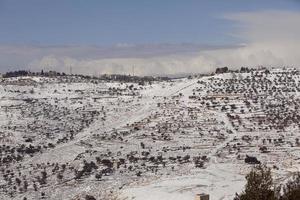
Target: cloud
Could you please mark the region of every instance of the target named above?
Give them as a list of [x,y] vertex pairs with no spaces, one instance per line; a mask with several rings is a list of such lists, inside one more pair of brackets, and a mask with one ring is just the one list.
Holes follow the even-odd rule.
[[[111,74],[117,73],[122,74],[131,74],[134,66],[134,71],[136,75],[163,75],[167,74],[190,73],[197,73],[201,71],[209,72],[210,70],[215,64],[201,55],[197,56],[172,55],[166,56],[146,58],[116,58],[100,59],[78,60],[67,57],[57,57],[51,56],[43,57],[42,59],[33,61],[30,65],[31,65],[33,70],[40,70],[40,66],[46,66],[45,70],[68,71],[70,66],[72,66],[73,72],[78,73],[87,74],[102,74],[106,73]],[[204,68],[200,69],[201,65]]]
[[192,73],[201,73],[214,71],[216,67],[227,66],[234,68],[245,66],[255,67],[260,65],[277,67],[284,66],[291,66],[300,67],[300,12],[284,11],[272,10],[270,11],[265,11],[230,13],[221,17],[234,23],[235,27],[229,34],[245,42],[243,45],[238,44],[227,46],[218,46],[187,44],[153,44],[143,45],[119,44],[110,47],[88,46],[14,46],[10,45],[6,46],[0,46],[0,51],[1,69],[8,70],[5,66],[17,65],[26,67],[32,70],[55,70],[68,72],[71,65],[74,73],[92,74],[113,73],[128,74],[132,72],[133,65],[135,69],[135,74],[142,75],[165,74]]
[[[233,21],[236,25],[236,30],[231,34],[240,38],[246,42],[246,47],[230,52],[222,52],[229,58],[235,58],[228,61],[225,57],[224,64],[233,65],[242,65],[243,61],[247,65],[264,65],[277,67],[283,65],[300,67],[300,13],[298,12],[271,10],[270,11],[248,12],[237,13],[225,15],[224,18]],[[224,59],[221,55],[220,58]]]
[[[13,46],[0,46],[0,60],[9,62],[14,59],[16,64],[24,68],[24,63],[26,63],[25,68],[37,71],[42,70],[52,70],[68,72],[71,65],[74,73],[93,74],[113,73],[126,74],[132,73],[132,68],[135,67],[135,74],[140,75],[149,75],[185,73],[194,73],[199,72],[199,68],[202,67],[201,72],[207,64],[211,64],[210,61],[198,54],[208,50],[229,49],[236,48],[237,45],[218,46],[189,44],[157,44],[137,45],[120,44],[110,47],[88,46]],[[2,64],[5,70],[5,65]],[[17,56],[18,60],[15,59]]]
[[238,29],[233,35],[241,38],[249,42],[260,42],[265,43],[274,42],[278,42],[278,38],[279,39],[286,41],[284,42],[297,40],[299,43],[300,37],[300,25],[299,27],[300,19],[300,13],[291,11],[267,10],[268,11],[250,12],[244,12],[228,14],[223,16],[223,18],[235,22]]

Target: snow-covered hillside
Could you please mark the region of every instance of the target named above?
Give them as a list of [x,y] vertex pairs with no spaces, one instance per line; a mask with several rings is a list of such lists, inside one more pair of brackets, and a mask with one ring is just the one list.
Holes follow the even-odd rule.
[[272,172],[280,183],[291,176],[292,172],[299,170],[300,143],[299,139],[300,113],[300,88],[299,81],[300,73],[292,69],[281,69],[267,70],[263,69],[244,72],[223,73],[209,76],[185,78],[168,81],[155,81],[145,84],[90,79],[86,78],[35,77],[2,78],[0,85],[0,199],[85,199],[87,194],[100,199],[134,199],[139,200],[162,199],[193,199],[196,193],[209,193],[212,200],[233,199],[235,193],[241,191],[245,182],[244,176],[254,164],[263,163],[273,168]]

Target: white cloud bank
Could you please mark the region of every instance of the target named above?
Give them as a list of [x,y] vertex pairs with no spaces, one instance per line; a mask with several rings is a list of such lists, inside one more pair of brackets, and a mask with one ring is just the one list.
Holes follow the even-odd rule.
[[280,66],[284,65],[300,67],[300,12],[282,11],[260,11],[262,12],[239,13],[227,15],[225,17],[226,19],[231,20],[237,23],[237,31],[233,33],[234,36],[239,37],[245,41],[247,45],[243,48],[230,52],[222,52],[225,56],[229,55],[230,60],[224,59],[224,64],[237,66],[245,64],[248,65],[263,65]]
[[16,63],[27,63],[28,68],[32,70],[55,70],[68,72],[71,65],[74,73],[89,74],[112,73],[128,74],[132,72],[133,65],[135,69],[135,74],[141,75],[164,74],[193,73],[201,73],[214,71],[216,67],[228,66],[232,68],[238,68],[242,66],[248,66],[253,67],[261,65],[277,67],[284,66],[289,66],[300,67],[300,13],[288,11],[259,11],[257,12],[247,12],[228,14],[222,17],[236,24],[236,29],[232,31],[233,37],[238,37],[244,41],[245,45],[212,47],[213,46],[201,46],[189,44],[171,45],[141,45],[137,46],[124,44],[108,48],[102,48],[94,46],[58,46],[54,47],[28,46],[0,46],[0,55],[1,65],[9,66],[10,60],[14,60]]

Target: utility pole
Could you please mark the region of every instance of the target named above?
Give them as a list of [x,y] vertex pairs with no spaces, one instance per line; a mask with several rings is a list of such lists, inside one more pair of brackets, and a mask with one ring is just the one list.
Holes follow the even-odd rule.
[[134,64],[132,67],[132,76],[134,76]]
[[70,72],[70,75],[72,75],[72,68],[71,64],[69,68]]

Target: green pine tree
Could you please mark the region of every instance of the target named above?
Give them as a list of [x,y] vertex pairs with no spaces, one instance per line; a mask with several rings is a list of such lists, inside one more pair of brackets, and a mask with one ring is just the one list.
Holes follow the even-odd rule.
[[240,194],[236,194],[236,196],[233,200],[277,200],[278,189],[274,186],[272,177],[271,172],[271,170],[265,166],[263,166],[259,165],[251,170],[251,171],[246,177],[247,182],[245,188],[245,190]]

